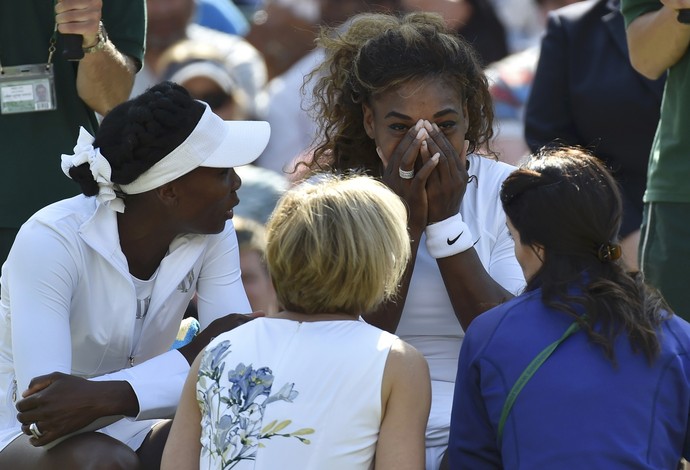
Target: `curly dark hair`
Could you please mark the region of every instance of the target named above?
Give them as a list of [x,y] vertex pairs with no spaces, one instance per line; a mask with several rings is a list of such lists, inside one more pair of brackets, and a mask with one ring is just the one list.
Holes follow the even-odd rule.
[[[163,82],[152,87],[142,94],[117,106],[105,116],[96,134],[93,146],[100,149],[101,153],[108,161],[112,169],[111,181],[118,184],[129,184],[186,140],[196,126],[205,109],[203,104],[194,100],[185,88],[172,82]],[[88,163],[70,169],[70,177],[78,183],[86,196],[94,196],[98,194],[99,188],[91,173]]]
[[465,40],[447,28],[443,19],[439,14],[417,12],[401,16],[382,14],[363,14],[353,17],[346,30],[323,28],[317,43],[325,49],[326,57],[324,63],[309,75],[305,83],[314,82],[314,101],[310,110],[317,120],[320,130],[316,138],[314,157],[308,165],[314,170],[327,168],[337,171],[360,168],[375,176],[380,176],[381,170],[374,143],[365,133],[362,103],[369,103],[377,95],[415,80],[430,78],[440,78],[456,88],[467,105],[469,125],[466,136],[470,143],[469,152],[482,148],[490,152],[489,142],[493,134],[493,109],[487,81],[475,52]]
[[578,148],[543,148],[504,181],[501,192],[501,200],[506,215],[519,234],[521,245],[543,247],[543,266],[527,283],[527,291],[541,287],[543,300],[546,305],[565,312],[577,319],[592,342],[601,346],[607,357],[615,363],[614,342],[617,336],[625,331],[634,350],[643,351],[650,362],[659,354],[660,346],[656,331],[661,323],[672,314],[660,294],[645,284],[640,273],[627,273],[620,261],[614,261],[603,255],[600,249],[616,245],[622,216],[621,196],[616,182],[603,163],[597,158]]

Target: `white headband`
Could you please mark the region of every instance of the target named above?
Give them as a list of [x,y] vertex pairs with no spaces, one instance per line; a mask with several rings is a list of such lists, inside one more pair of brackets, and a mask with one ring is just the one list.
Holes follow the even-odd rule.
[[79,138],[74,149],[75,155],[62,155],[62,170],[68,177],[70,168],[87,162],[93,176],[99,186],[98,200],[119,212],[124,212],[124,202],[115,195],[115,188],[126,194],[138,194],[157,188],[186,174],[200,166],[216,168],[231,168],[251,163],[264,151],[270,136],[270,125],[263,121],[225,121],[211,111],[210,107],[204,103],[206,108],[200,120],[185,141],[131,183],[124,185],[114,185],[111,180],[111,168],[108,162],[93,145],[94,139],[84,128],[80,128]]

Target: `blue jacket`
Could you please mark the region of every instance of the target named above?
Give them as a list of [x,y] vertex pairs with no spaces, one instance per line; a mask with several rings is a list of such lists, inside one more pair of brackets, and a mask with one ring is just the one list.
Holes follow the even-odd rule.
[[614,343],[617,367],[605,356],[601,347],[591,343],[581,330],[563,342],[536,372],[518,396],[505,424],[502,444],[497,443],[497,428],[503,405],[510,390],[527,365],[548,345],[560,338],[572,322],[572,317],[546,307],[541,300],[541,289],[522,295],[477,317],[468,330],[461,350],[453,405],[448,453],[452,469],[534,469],[563,468],[571,470],[675,469],[681,455],[689,457],[688,427],[690,404],[690,324],[674,315],[660,327],[661,353],[651,366],[643,353],[634,353],[626,335],[621,335]]

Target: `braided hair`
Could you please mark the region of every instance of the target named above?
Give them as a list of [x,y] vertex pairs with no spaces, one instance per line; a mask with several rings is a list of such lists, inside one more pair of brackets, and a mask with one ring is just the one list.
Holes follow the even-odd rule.
[[[186,140],[196,126],[205,109],[204,105],[194,100],[184,88],[172,82],[163,82],[152,87],[142,94],[115,107],[103,120],[97,132],[93,146],[100,149],[101,154],[108,160],[112,169],[111,181],[117,184],[128,184],[132,182]],[[69,173],[72,179],[80,185],[84,195],[91,196],[98,194],[99,188],[91,173],[88,162],[70,169]]]

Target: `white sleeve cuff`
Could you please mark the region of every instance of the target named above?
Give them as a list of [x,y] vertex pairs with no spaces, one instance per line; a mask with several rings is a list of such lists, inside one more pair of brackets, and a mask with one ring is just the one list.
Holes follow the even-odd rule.
[[139,405],[139,414],[134,418],[138,420],[171,418],[177,409],[182,389],[190,368],[189,364],[179,351],[171,350],[133,367],[90,379],[96,381],[114,381],[123,380],[129,383],[137,397]]

